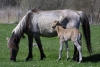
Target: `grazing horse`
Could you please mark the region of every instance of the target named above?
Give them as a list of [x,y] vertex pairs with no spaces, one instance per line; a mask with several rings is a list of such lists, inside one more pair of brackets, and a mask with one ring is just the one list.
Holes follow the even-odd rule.
[[59,52],[59,56],[57,60],[60,60],[62,56],[62,51],[64,42],[65,42],[67,54],[67,61],[69,57],[68,56],[68,41],[72,40],[71,41],[73,42],[77,49],[79,53],[79,64],[82,60],[81,49],[81,40],[82,36],[78,29],[74,28],[66,28],[68,29],[61,28],[63,27],[59,25],[59,21],[55,21],[52,26],[53,29],[57,31],[58,37],[60,40],[60,45]]
[[[88,19],[86,15],[81,11],[69,10],[70,9],[59,10],[43,11],[35,9],[31,9],[33,10],[28,11],[26,15],[22,18],[18,25],[13,29],[12,34],[9,40],[8,44],[10,48],[10,60],[15,61],[16,61],[16,57],[19,49],[19,43],[21,39],[21,38],[24,34],[25,32],[28,36],[28,39],[29,51],[28,55],[26,59],[26,61],[27,61],[33,58],[32,55],[32,50],[33,36],[34,38],[35,39],[40,52],[41,58],[39,59],[44,60],[42,59],[46,57],[45,56],[42,46],[40,38],[40,36],[48,37],[52,37],[57,36],[57,32],[53,30],[51,33],[50,30],[52,23],[54,23],[54,21],[59,21],[59,22],[62,26],[64,28],[75,28],[79,29],[80,24],[82,21],[82,26],[86,41],[88,50],[91,55],[92,51],[91,47],[90,32],[90,27]],[[77,49],[75,48],[74,54],[73,58],[77,58]]]

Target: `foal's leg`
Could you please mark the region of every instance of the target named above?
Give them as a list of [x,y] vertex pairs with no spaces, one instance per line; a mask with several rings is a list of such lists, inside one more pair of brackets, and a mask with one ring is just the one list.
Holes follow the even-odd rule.
[[60,40],[60,45],[59,52],[59,56],[57,60],[58,61],[61,59],[62,55],[63,46],[63,42],[64,41]]
[[79,64],[82,60],[81,49],[81,47],[77,41],[73,43],[75,44],[74,45],[78,48],[77,49],[79,52]]
[[41,57],[40,60],[43,60],[43,58],[46,58],[45,54],[44,54],[41,42],[40,37],[41,36],[35,35],[34,36],[35,39],[40,52]]
[[66,60],[70,59],[69,58],[68,49],[68,41],[65,41],[66,49],[67,54],[66,52],[67,56],[66,54],[67,57]]
[[29,50],[28,57],[26,58],[26,62],[27,61],[33,58],[32,55],[32,46],[33,40],[33,36],[28,36],[28,40],[29,44],[28,42]]

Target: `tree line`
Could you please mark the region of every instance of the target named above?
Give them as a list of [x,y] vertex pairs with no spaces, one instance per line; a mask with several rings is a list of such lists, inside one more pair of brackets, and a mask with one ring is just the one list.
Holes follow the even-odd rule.
[[31,9],[36,8],[40,10],[49,10],[64,9],[71,9],[78,10],[82,11],[86,13],[91,23],[95,22],[97,25],[99,23],[100,25],[100,0],[0,0],[0,8],[3,9],[7,7],[7,8],[10,7],[16,7],[21,10],[24,11],[22,10],[26,11],[25,10],[27,11]]

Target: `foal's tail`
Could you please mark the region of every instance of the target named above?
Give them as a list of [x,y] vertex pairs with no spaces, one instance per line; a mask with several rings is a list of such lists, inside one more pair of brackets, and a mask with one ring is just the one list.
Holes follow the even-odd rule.
[[92,48],[91,43],[91,39],[90,35],[91,37],[90,31],[90,27],[88,18],[82,11],[78,11],[79,16],[80,14],[80,19],[82,23],[82,29],[86,40],[87,48],[90,54],[91,56],[92,54]]

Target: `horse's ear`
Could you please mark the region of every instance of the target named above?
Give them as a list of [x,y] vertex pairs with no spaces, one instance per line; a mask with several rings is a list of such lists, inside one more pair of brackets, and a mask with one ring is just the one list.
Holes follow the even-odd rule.
[[59,21],[56,22],[59,23]]
[[57,25],[59,25],[59,21],[57,21]]
[[9,41],[9,39],[10,38],[6,37],[6,40]]
[[59,21],[55,21],[55,23],[59,23]]
[[8,45],[10,38],[6,37],[7,42],[7,46],[9,46],[9,43]]
[[59,25],[59,21],[57,21],[53,22],[57,25]]
[[61,26],[61,22],[60,24],[58,20],[56,23],[56,25]]

